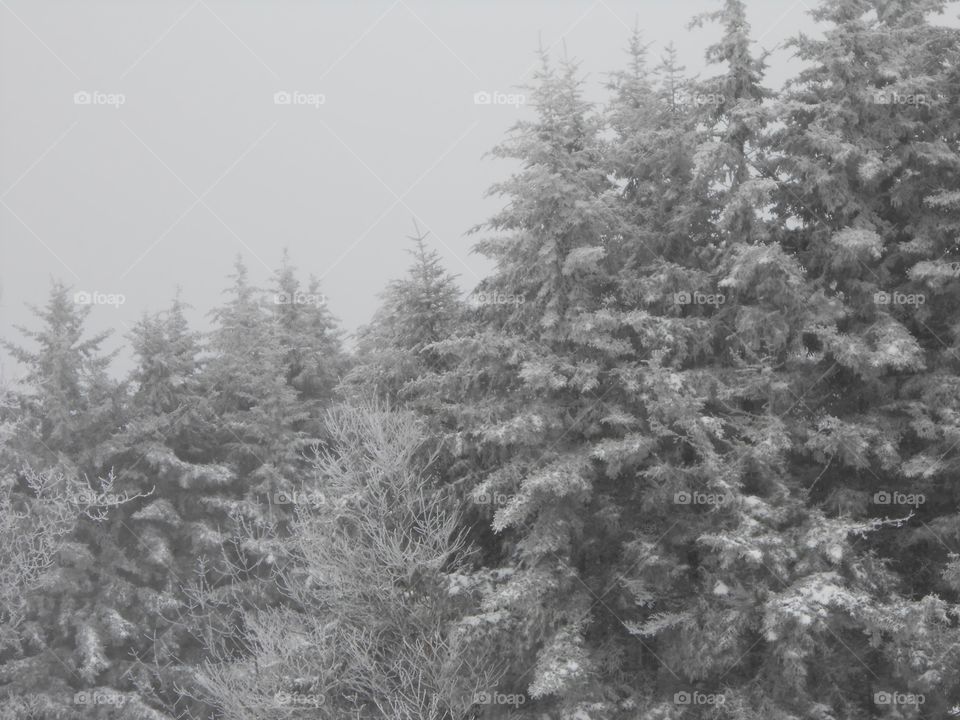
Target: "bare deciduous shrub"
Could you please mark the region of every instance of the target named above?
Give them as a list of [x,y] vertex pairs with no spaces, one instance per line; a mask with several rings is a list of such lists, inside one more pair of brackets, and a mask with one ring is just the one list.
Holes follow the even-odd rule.
[[491,659],[472,657],[457,645],[456,622],[465,614],[464,595],[449,592],[449,576],[464,565],[467,549],[457,516],[426,473],[435,457],[421,461],[423,434],[415,417],[366,402],[331,410],[327,422],[333,437],[332,449],[315,454],[316,479],[303,493],[291,535],[285,539],[289,557],[277,580],[290,601],[285,607],[246,612],[244,634],[245,658],[229,658],[222,652],[217,663],[208,663],[200,677],[201,685],[228,717],[242,720],[291,717],[344,718],[389,718],[397,720],[457,720],[468,717],[477,692],[496,684]]
[[[30,592],[36,589],[44,574],[53,566],[57,553],[82,516],[97,522],[105,519],[108,508],[130,501],[133,497],[112,494],[115,479],[112,473],[99,481],[100,487],[96,492],[86,483],[60,473],[36,471],[28,467],[19,467],[13,473],[8,465],[0,473],[0,628],[15,628],[20,622]],[[4,449],[16,431],[16,422],[0,422],[0,449]],[[8,388],[0,386],[0,410],[15,408]],[[17,474],[22,480],[19,489]]]

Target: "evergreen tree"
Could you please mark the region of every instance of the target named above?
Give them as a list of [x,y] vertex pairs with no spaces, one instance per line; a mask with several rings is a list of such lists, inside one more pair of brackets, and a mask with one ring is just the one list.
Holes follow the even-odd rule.
[[309,441],[299,429],[310,414],[297,402],[297,391],[287,380],[288,367],[286,363],[289,347],[284,344],[278,315],[273,311],[274,299],[250,284],[245,266],[238,257],[227,302],[212,313],[215,327],[210,337],[209,349],[212,353],[203,373],[204,389],[218,422],[217,435],[218,460],[232,467],[246,499],[234,508],[243,511],[252,522],[269,521],[263,510],[270,498],[293,491],[292,480]]
[[393,403],[404,402],[412,404],[417,392],[417,381],[425,375],[443,371],[444,358],[431,348],[432,344],[456,334],[465,320],[455,276],[443,269],[438,252],[426,246],[426,235],[415,228],[417,234],[408,238],[416,245],[409,251],[414,260],[405,278],[391,282],[381,296],[381,303],[371,323],[359,331],[357,365],[346,379],[345,387],[357,389],[361,394],[372,392]]
[[675,47],[667,46],[659,65],[651,72],[647,66],[647,48],[636,29],[628,42],[628,69],[614,73],[608,87],[613,94],[606,108],[606,120],[615,137],[606,154],[608,171],[622,191],[619,212],[629,223],[632,237],[624,254],[620,285],[626,288],[642,266],[679,260],[689,256],[692,237],[706,233],[709,217],[693,195],[694,150],[703,135],[697,124],[697,97],[678,62]]
[[[536,97],[539,122],[525,128],[522,141],[497,151],[522,160],[525,172],[499,187],[511,201],[489,226],[512,233],[477,246],[498,261],[488,287],[522,287],[534,301],[490,316],[475,335],[436,344],[459,362],[435,387],[439,397],[462,396],[447,425],[462,444],[461,463],[452,470],[481,501],[498,504],[485,545],[489,560],[509,578],[487,596],[490,627],[512,661],[506,679],[526,683],[531,696],[571,714],[619,717],[638,707],[670,717],[677,711],[673,693],[723,693],[731,717],[843,716],[872,708],[872,690],[930,692],[953,661],[943,632],[954,609],[933,596],[915,602],[898,592],[898,580],[872,552],[856,546],[888,525],[832,512],[810,498],[811,465],[839,453],[852,428],[805,406],[819,402],[804,395],[817,382],[818,344],[841,330],[844,313],[833,294],[808,277],[790,242],[790,232],[770,215],[784,193],[764,154],[767,93],[759,86],[762,64],[750,57],[742,4],[729,0],[719,13],[724,36],[707,54],[727,71],[697,89],[714,100],[686,108],[689,155],[629,155],[655,145],[661,114],[678,112],[671,98],[659,108],[640,105],[650,91],[639,41],[632,41],[630,69],[616,78],[611,123],[624,141],[606,150],[620,200],[605,186],[570,177],[589,142],[570,142],[570,129],[590,126],[586,116],[570,112],[573,84],[558,85],[545,73]],[[931,661],[907,673],[892,660],[908,654],[913,645]],[[603,228],[614,242],[585,247]],[[668,191],[678,207],[658,212]],[[855,452],[843,451],[855,468],[864,466]],[[894,629],[884,624],[890,615],[903,618]],[[697,294],[715,299],[699,305],[689,299]],[[872,360],[851,352],[862,366]]]
[[21,384],[26,390],[16,394],[21,422],[22,451],[45,468],[55,468],[70,474],[95,471],[96,461],[92,450],[118,426],[121,390],[110,383],[106,373],[111,357],[100,353],[100,346],[110,333],[106,332],[84,339],[84,322],[94,306],[77,302],[67,286],[55,280],[44,308],[32,308],[41,325],[39,330],[16,327],[35,347],[25,347],[4,341],[4,347],[26,368]]
[[497,647],[507,668],[499,691],[538,700],[531,713],[555,705],[569,713],[588,713],[607,700],[602,676],[617,651],[613,616],[593,606],[611,580],[619,530],[615,504],[607,494],[593,457],[609,458],[611,465],[644,453],[644,444],[637,436],[612,440],[610,430],[632,421],[615,407],[619,394],[636,378],[631,338],[640,319],[621,308],[616,281],[625,250],[625,225],[617,211],[617,187],[608,179],[601,121],[582,98],[575,64],[566,60],[557,70],[545,58],[531,94],[537,119],[520,123],[494,155],[521,160],[521,171],[492,190],[508,199],[505,210],[492,218],[485,229],[502,234],[479,242],[476,248],[496,262],[496,272],[477,289],[488,297],[505,299],[480,307],[473,332],[436,343],[436,350],[448,354],[452,370],[436,378],[435,393],[448,401],[447,430],[460,453],[449,473],[470,503],[474,517],[492,522],[491,530],[477,537],[487,567],[496,569],[471,635],[478,647]]
[[48,489],[83,513],[56,549],[56,561],[42,573],[34,592],[25,598],[24,619],[15,638],[9,638],[3,650],[0,690],[25,718],[79,717],[82,709],[73,703],[75,692],[111,686],[116,677],[107,675],[113,664],[109,655],[124,644],[134,627],[119,613],[125,602],[122,597],[103,598],[100,591],[118,577],[113,562],[119,553],[116,537],[105,528],[103,521],[126,496],[116,484],[114,473],[104,462],[111,435],[122,427],[122,387],[111,382],[105,373],[110,358],[99,352],[106,333],[84,340],[84,321],[92,307],[71,296],[65,284],[54,282],[45,308],[33,310],[42,324],[39,330],[20,329],[37,347],[27,348],[7,343],[8,350],[26,367],[22,391],[16,394],[20,413],[6,464],[17,472],[17,486],[26,492],[25,504],[36,508],[44,499],[29,480],[44,473],[53,484]]
[[330,402],[346,361],[341,345],[341,335],[335,319],[327,306],[327,297],[320,292],[319,281],[312,276],[304,292],[291,264],[285,249],[281,266],[276,272],[273,281],[273,311],[279,327],[280,341],[285,349],[284,360],[287,382],[295,389],[302,404],[307,405],[315,419]]
[[[837,320],[808,328],[815,342],[804,405],[811,410],[800,467],[811,477],[811,501],[826,513],[859,520],[880,515],[912,520],[872,535],[867,549],[898,572],[883,585],[888,617],[898,617],[870,647],[845,639],[866,662],[843,674],[846,684],[873,685],[884,690],[927,694],[926,713],[939,714],[957,700],[956,609],[957,589],[950,579],[951,557],[947,549],[958,537],[952,453],[957,380],[957,285],[953,280],[957,237],[958,107],[955,95],[957,31],[931,23],[945,5],[936,1],[858,2],[832,0],[819,5],[814,16],[829,25],[822,41],[801,37],[794,43],[799,57],[808,62],[777,109],[784,127],[773,138],[780,150],[778,208],[779,221],[790,229],[783,241],[807,270],[809,281],[838,305]],[[896,495],[925,499],[912,507],[885,502]],[[876,608],[880,592],[864,608]]]
[[[822,0],[812,15],[828,27],[821,39],[800,36],[791,44],[804,67],[781,94],[764,88],[765,57],[755,54],[744,0],[719,0],[718,9],[692,21],[719,31],[705,54],[715,76],[687,79],[672,46],[654,68],[639,30],[628,39],[626,68],[611,75],[603,109],[586,102],[576,62],[543,60],[529,94],[533,110],[491,154],[517,162],[518,171],[491,189],[504,208],[474,232],[495,269],[463,304],[454,281],[417,227],[408,274],[388,284],[351,360],[315,277],[303,286],[285,253],[266,294],[252,284],[240,259],[207,339],[190,330],[179,298],[166,313],[144,316],[129,335],[138,364],[126,384],[109,380],[102,335],[85,339],[86,306],[56,282],[25,347],[4,343],[27,370],[21,389],[0,396],[0,720],[95,717],[338,718],[464,720],[505,716],[594,720],[699,717],[775,720],[945,716],[960,711],[960,495],[954,484],[960,429],[960,191],[960,30],[934,24],[947,0]],[[114,703],[83,706],[74,693],[111,692]],[[327,413],[338,394],[352,401]]]
[[111,662],[125,671],[116,673],[115,685],[136,696],[137,701],[181,715],[187,707],[176,686],[189,687],[195,666],[202,656],[201,640],[184,617],[191,610],[189,592],[204,557],[213,566],[229,544],[232,522],[226,514],[212,511],[231,498],[228,491],[236,477],[229,467],[215,462],[215,423],[200,381],[200,336],[190,331],[179,296],[166,313],[143,316],[129,336],[138,363],[131,376],[132,393],[125,430],[111,441],[111,462],[120,474],[124,491],[144,495],[144,500],[125,504],[112,513],[107,523],[120,548],[111,561],[116,577],[101,587],[105,599],[116,598],[125,604],[118,610],[133,629],[123,649]]
[[232,470],[232,483],[222,496],[203,500],[205,517],[224,518],[223,533],[229,543],[218,562],[205,563],[192,590],[189,613],[197,623],[193,630],[201,635],[206,653],[248,656],[251,640],[243,620],[252,608],[281,608],[289,604],[289,595],[273,581],[276,569],[289,552],[288,534],[299,504],[303,501],[302,487],[309,471],[312,452],[325,445],[321,414],[343,362],[336,325],[322,302],[311,302],[320,297],[317,282],[311,282],[308,295],[301,292],[288,261],[275,273],[275,292],[263,293],[250,284],[244,264],[238,258],[227,302],[213,313],[215,324],[209,343],[210,356],[201,373],[201,384],[213,415],[214,459]]

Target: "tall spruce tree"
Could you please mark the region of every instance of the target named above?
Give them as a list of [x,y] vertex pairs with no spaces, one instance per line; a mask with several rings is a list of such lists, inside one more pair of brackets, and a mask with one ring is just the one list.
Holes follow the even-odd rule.
[[327,297],[320,292],[320,282],[313,276],[304,290],[290,262],[289,254],[285,249],[282,261],[273,278],[273,312],[279,326],[280,341],[284,349],[285,378],[296,391],[301,404],[307,406],[313,418],[317,418],[331,402],[335,388],[346,365],[341,344],[341,333],[327,303]]
[[[933,24],[946,5],[938,2],[853,2],[833,0],[821,3],[813,15],[828,26],[822,41],[801,37],[794,43],[799,57],[809,63],[789,89],[776,113],[784,126],[773,138],[779,152],[778,218],[789,230],[782,241],[806,268],[809,281],[841,307],[836,321],[808,328],[815,343],[808,395],[802,399],[812,415],[799,466],[811,476],[811,502],[828,514],[858,520],[882,515],[906,520],[869,536],[865,550],[896,572],[878,574],[872,601],[846,613],[866,617],[873,611],[888,618],[870,644],[846,641],[863,661],[842,674],[847,685],[926,694],[925,713],[942,714],[957,698],[957,587],[950,552],[957,549],[956,491],[953,486],[957,371],[957,255],[958,107],[955,95],[957,30]],[[922,498],[925,502],[897,503],[896,497]]]
[[345,388],[362,394],[372,392],[393,404],[416,405],[415,399],[420,396],[418,379],[445,370],[443,357],[431,348],[432,344],[456,334],[466,320],[455,276],[444,270],[439,254],[426,245],[427,234],[415,227],[415,235],[408,237],[415,245],[408,251],[414,259],[405,278],[392,281],[381,295],[381,303],[370,324],[358,331],[358,362],[346,379]]
[[248,656],[252,640],[243,619],[251,608],[265,609],[289,605],[289,596],[276,582],[275,572],[290,551],[287,538],[299,504],[304,501],[303,485],[309,471],[311,453],[325,445],[321,416],[333,390],[332,383],[344,362],[338,332],[314,281],[304,294],[287,260],[274,275],[274,290],[266,293],[251,285],[244,264],[237,259],[227,302],[213,312],[215,325],[209,340],[210,355],[199,377],[214,417],[215,461],[230,468],[234,480],[225,494],[202,501],[206,516],[223,517],[229,546],[218,563],[205,563],[191,594],[197,631],[201,636],[206,653]]
[[[119,578],[101,587],[105,597],[124,598],[123,616],[132,626],[122,658],[125,668],[116,685],[136,696],[136,701],[178,716],[187,711],[200,714],[204,708],[186,704],[177,687],[189,687],[194,667],[202,658],[202,645],[191,622],[183,622],[190,609],[190,591],[203,558],[215,566],[229,542],[232,524],[228,516],[210,511],[210,507],[230,499],[229,490],[237,477],[227,465],[216,463],[215,420],[200,381],[200,338],[188,325],[179,296],[167,312],[143,316],[129,335],[137,363],[130,378],[133,387],[125,429],[110,442],[111,463],[121,477],[124,490],[144,495],[144,499],[125,504],[111,513],[108,524],[117,535],[120,552],[111,562]],[[148,711],[138,706],[138,711],[148,717]]]
[[301,428],[309,414],[297,401],[297,391],[288,381],[287,353],[291,350],[285,343],[278,315],[272,310],[278,299],[249,283],[247,269],[239,258],[236,262],[228,301],[212,313],[215,325],[208,344],[212,354],[204,369],[204,388],[218,420],[217,446],[220,460],[233,468],[246,498],[232,509],[246,513],[251,522],[267,521],[263,510],[278,493],[290,493],[293,489],[292,480],[300,461],[301,452],[308,446]]
[[110,358],[99,350],[107,332],[85,339],[85,320],[93,308],[61,282],[53,282],[46,306],[33,309],[41,327],[35,330],[20,328],[35,348],[5,343],[12,355],[26,367],[21,390],[15,394],[19,411],[18,424],[5,452],[8,467],[13,466],[19,488],[30,495],[29,477],[37,472],[51,475],[68,501],[81,509],[96,505],[98,509],[82,516],[57,549],[56,559],[26,599],[23,621],[16,636],[4,646],[0,676],[0,691],[23,717],[42,719],[81,716],[83,709],[74,703],[74,693],[104,687],[116,692],[111,655],[124,645],[132,627],[122,616],[123,597],[103,597],[100,589],[118,579],[113,562],[119,553],[117,539],[103,523],[119,502],[102,498],[104,492],[124,494],[105,460],[110,437],[123,426],[122,387],[109,379],[106,372]]
[[492,189],[507,199],[506,207],[483,228],[498,235],[481,240],[476,248],[496,262],[496,270],[477,290],[494,301],[479,308],[474,332],[435,344],[438,351],[450,354],[453,370],[438,377],[436,393],[451,400],[448,431],[461,450],[450,473],[470,501],[476,518],[490,523],[490,531],[479,538],[487,567],[495,572],[481,583],[487,588],[483,609],[466,624],[475,643],[497,647],[507,666],[500,692],[529,695],[531,713],[554,707],[568,713],[597,712],[610,701],[606,672],[617,666],[629,637],[612,613],[596,602],[615,579],[611,573],[622,542],[615,469],[605,476],[603,463],[613,468],[647,452],[644,439],[628,430],[635,421],[619,407],[625,390],[635,393],[639,363],[631,343],[643,319],[625,310],[618,297],[617,276],[629,238],[617,207],[617,188],[606,175],[602,122],[582,98],[575,62],[565,61],[556,69],[545,57],[530,96],[537,118],[522,122],[494,155],[520,160],[520,172]]
[[25,369],[21,384],[25,390],[16,394],[20,417],[24,452],[32,458],[33,463],[73,474],[97,471],[95,449],[119,424],[121,390],[110,382],[106,372],[112,356],[102,354],[100,348],[110,331],[84,339],[84,322],[94,307],[73,294],[67,286],[54,280],[45,307],[32,309],[41,324],[39,329],[17,328],[35,347],[24,347],[4,340],[4,346]]

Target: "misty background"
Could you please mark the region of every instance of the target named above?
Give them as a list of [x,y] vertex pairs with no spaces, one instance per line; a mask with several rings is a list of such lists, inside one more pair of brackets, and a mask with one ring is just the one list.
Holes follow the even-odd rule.
[[[356,2],[149,1],[68,3],[31,0],[0,0],[0,337],[22,340],[13,326],[32,322],[26,303],[43,304],[53,276],[82,291],[125,296],[122,306],[96,305],[88,321],[90,331],[115,330],[106,348],[124,347],[126,333],[142,312],[166,308],[179,284],[196,330],[208,327],[207,311],[219,304],[236,254],[243,256],[255,284],[265,285],[287,246],[299,276],[318,275],[330,307],[349,333],[370,319],[384,284],[405,271],[414,218],[467,293],[489,269],[486,260],[471,253],[467,231],[497,210],[499,199],[483,197],[488,187],[509,172],[505,162],[483,157],[530,108],[506,104],[475,104],[476,92],[523,93],[537,65],[537,45],[581,59],[588,99],[602,100],[608,73],[624,66],[628,35],[636,22],[649,43],[652,66],[671,40],[691,73],[704,72],[702,49],[720,34],[719,28],[687,29],[691,16],[718,7],[708,0],[466,2],[411,0]],[[806,2],[748,1],[756,45],[773,51],[765,84],[775,88],[798,70],[783,42],[800,31],[817,34]],[[19,374],[14,361],[4,354],[0,358],[8,382]],[[122,352],[113,365],[114,374],[127,373],[131,358]],[[276,104],[277,92],[299,93],[290,104]],[[74,94],[88,93],[89,105]]]

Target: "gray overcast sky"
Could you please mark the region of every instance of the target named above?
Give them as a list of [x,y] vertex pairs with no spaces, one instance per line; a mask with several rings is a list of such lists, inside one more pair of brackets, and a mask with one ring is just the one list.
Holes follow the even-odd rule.
[[[125,295],[125,305],[94,307],[90,329],[115,328],[114,348],[142,311],[165,308],[179,283],[196,327],[207,328],[206,312],[220,302],[236,252],[243,254],[255,282],[264,283],[287,245],[302,276],[320,275],[332,309],[350,332],[369,319],[379,290],[407,267],[405,249],[415,216],[467,291],[489,268],[463,233],[498,207],[483,192],[511,169],[500,161],[481,158],[525,110],[505,105],[476,105],[472,97],[479,90],[511,92],[531,78],[538,41],[581,59],[590,98],[602,100],[605,73],[622,67],[629,30],[637,19],[655,55],[672,39],[691,73],[703,70],[703,49],[717,34],[716,26],[690,32],[685,25],[694,14],[719,6],[715,0],[442,1],[298,2],[282,0],[153,0],[69,3],[44,0],[0,0],[0,337],[18,338],[12,326],[31,322],[25,303],[43,303],[52,275],[82,290]],[[769,49],[800,31],[817,33],[803,0],[748,0],[754,39]],[[797,64],[780,51],[773,56],[766,84],[778,87]],[[277,91],[324,94],[326,103],[276,105]],[[75,92],[101,93],[89,104],[75,104]],[[0,357],[9,378],[18,372],[6,355]],[[123,94],[123,105],[110,104],[109,94]],[[126,371],[130,360],[120,357],[116,369]]]

